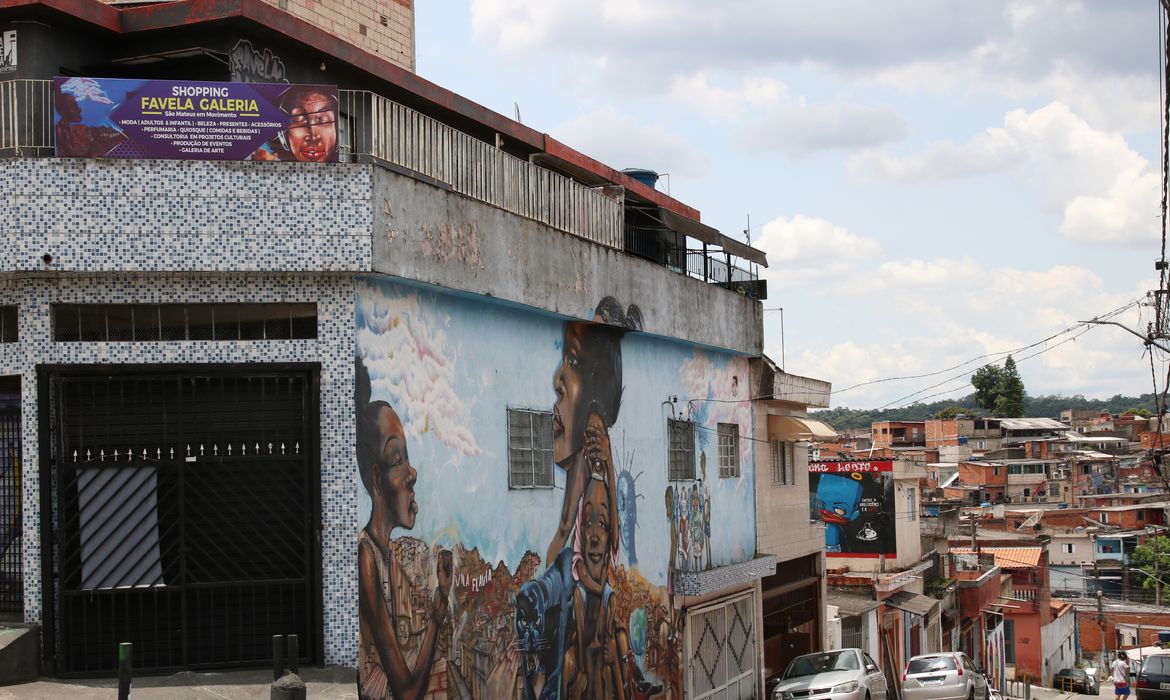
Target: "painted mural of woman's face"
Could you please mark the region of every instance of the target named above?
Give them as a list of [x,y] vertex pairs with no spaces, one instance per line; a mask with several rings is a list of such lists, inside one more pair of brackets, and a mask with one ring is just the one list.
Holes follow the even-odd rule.
[[377,422],[380,440],[380,457],[376,465],[375,498],[381,499],[387,524],[391,527],[400,527],[408,530],[413,528],[418,510],[414,494],[414,487],[418,474],[410,463],[404,430],[397,413],[387,405],[379,412]]
[[554,373],[553,382],[557,399],[553,410],[553,459],[559,464],[563,463],[582,447],[587,410],[584,404],[585,391],[581,368],[582,336],[583,324],[569,323],[565,327],[561,362]]
[[609,500],[609,493],[604,481],[590,478],[582,504],[582,537],[586,574],[597,587],[607,580],[610,546],[611,519],[612,515]]

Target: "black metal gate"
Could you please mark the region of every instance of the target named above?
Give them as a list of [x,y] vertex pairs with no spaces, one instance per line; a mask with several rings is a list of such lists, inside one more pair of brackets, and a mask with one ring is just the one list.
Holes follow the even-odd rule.
[[22,517],[21,491],[22,475],[22,450],[21,417],[19,409],[0,409],[0,613],[23,619]]
[[139,368],[62,369],[49,373],[53,451],[52,488],[56,586],[55,667],[60,675],[96,675],[115,672],[117,643],[134,642],[134,667],[144,671],[259,665],[270,661],[272,634],[300,634],[302,663],[318,662],[321,622],[319,544],[318,376],[315,369],[248,365],[173,369]]

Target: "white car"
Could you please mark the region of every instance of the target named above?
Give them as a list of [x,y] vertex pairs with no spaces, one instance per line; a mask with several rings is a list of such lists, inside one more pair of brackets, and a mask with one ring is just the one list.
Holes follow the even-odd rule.
[[990,700],[990,689],[986,679],[966,655],[960,652],[947,652],[914,656],[908,663],[901,682],[903,700]]
[[799,656],[792,660],[772,691],[771,700],[887,700],[888,685],[884,674],[869,655],[859,649],[843,649]]

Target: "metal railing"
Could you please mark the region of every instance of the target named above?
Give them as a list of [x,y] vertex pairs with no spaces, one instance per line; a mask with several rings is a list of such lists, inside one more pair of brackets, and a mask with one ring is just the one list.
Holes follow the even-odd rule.
[[372,157],[403,167],[448,185],[453,191],[604,246],[620,250],[622,246],[623,203],[574,180],[510,155],[494,146],[372,92],[343,90],[339,92],[340,109],[351,125],[352,141],[348,144],[351,155]]
[[[623,202],[559,174],[510,155],[490,144],[369,91],[339,90],[341,156],[344,161],[364,156],[389,163],[430,178],[461,194],[609,248],[623,249]],[[54,147],[53,109],[51,80],[13,80],[0,82],[0,155],[51,155]]]
[[27,155],[29,151],[51,151],[54,145],[52,120],[53,116],[51,81],[43,80],[12,80],[0,82],[0,151],[12,152],[16,155]]

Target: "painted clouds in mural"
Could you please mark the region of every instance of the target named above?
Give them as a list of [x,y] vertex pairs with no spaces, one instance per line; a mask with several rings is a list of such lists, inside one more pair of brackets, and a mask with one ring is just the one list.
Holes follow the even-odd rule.
[[[681,408],[712,436],[716,421],[732,422],[750,436],[750,404],[729,408],[711,398],[728,399],[736,383],[746,382],[747,360],[702,353],[642,336],[639,306],[606,297],[598,303],[591,322],[566,321],[367,278],[358,282],[357,357],[358,465],[368,506],[363,505],[358,547],[360,586],[360,685],[362,697],[637,698],[680,696],[678,617],[667,591],[670,573],[737,561],[755,552],[751,492],[740,483],[753,477],[749,450],[744,453],[742,478],[706,480],[706,462],[719,460],[713,436],[696,448],[702,471],[686,481],[666,482],[666,418]],[[509,486],[509,469],[517,453],[547,456],[536,488]],[[520,410],[549,434],[512,435],[508,415]],[[678,516],[690,521],[687,561],[679,559]],[[712,527],[712,506],[747,516]],[[670,393],[684,397],[684,409],[664,400]],[[647,498],[677,488],[678,499]]]

